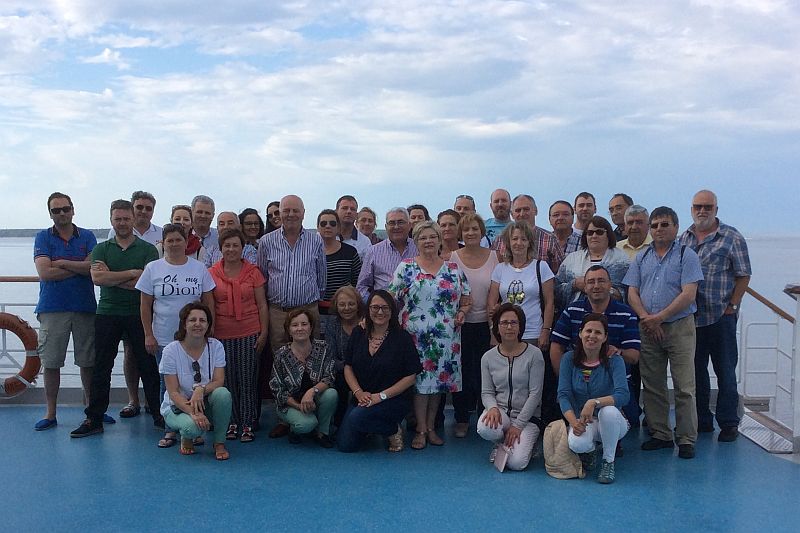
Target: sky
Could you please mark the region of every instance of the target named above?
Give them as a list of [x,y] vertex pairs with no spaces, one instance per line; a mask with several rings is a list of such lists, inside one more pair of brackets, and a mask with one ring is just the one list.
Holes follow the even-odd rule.
[[379,213],[379,226],[388,208],[422,202],[434,213],[451,206],[457,194],[474,195],[481,213],[490,217],[489,196],[496,187],[533,195],[540,209],[537,224],[547,228],[547,207],[556,199],[572,200],[580,190],[593,192],[605,217],[611,195],[624,191],[649,209],[665,204],[675,209],[687,227],[692,194],[705,187],[718,193],[721,219],[749,235],[800,234],[792,224],[800,184],[800,4],[794,0],[586,1],[575,2],[497,1],[265,0],[4,0],[0,5],[0,228],[48,226],[46,197],[56,190],[72,195],[78,226],[107,228],[109,202],[143,189],[157,197],[155,223],[166,222],[171,204],[188,203],[196,193],[214,197],[218,211],[260,208],[286,194],[299,194],[306,204],[306,227],[341,195],[352,194]]

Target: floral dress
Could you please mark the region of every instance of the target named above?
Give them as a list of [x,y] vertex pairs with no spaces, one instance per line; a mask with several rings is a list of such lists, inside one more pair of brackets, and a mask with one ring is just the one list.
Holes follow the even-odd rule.
[[424,394],[461,391],[462,382],[460,332],[455,325],[455,316],[458,310],[461,297],[471,294],[465,275],[454,262],[445,261],[436,274],[426,273],[414,259],[405,259],[399,265],[388,289],[398,300],[401,326],[411,335],[420,357],[423,370],[417,376],[416,384],[417,392]]

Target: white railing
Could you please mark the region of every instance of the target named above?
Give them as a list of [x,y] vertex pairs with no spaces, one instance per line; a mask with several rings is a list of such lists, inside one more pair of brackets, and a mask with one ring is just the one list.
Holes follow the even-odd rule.
[[748,295],[770,310],[770,319],[748,322],[743,314],[740,324],[739,350],[740,358],[737,370],[740,395],[744,396],[744,403],[758,406],[758,418],[765,417],[778,431],[790,445],[789,451],[800,452],[800,366],[800,356],[798,349],[800,314],[799,302],[795,318],[752,289],[748,289]]

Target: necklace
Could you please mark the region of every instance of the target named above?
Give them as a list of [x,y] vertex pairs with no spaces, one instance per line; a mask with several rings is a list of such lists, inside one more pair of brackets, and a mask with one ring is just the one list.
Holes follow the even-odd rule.
[[521,273],[528,263],[526,262],[521,265],[523,266],[518,267],[514,265],[513,260],[511,264],[513,270],[517,273]]
[[388,329],[379,337],[370,336],[369,341],[369,349],[370,353],[374,354],[379,349],[383,342],[387,337],[389,332]]

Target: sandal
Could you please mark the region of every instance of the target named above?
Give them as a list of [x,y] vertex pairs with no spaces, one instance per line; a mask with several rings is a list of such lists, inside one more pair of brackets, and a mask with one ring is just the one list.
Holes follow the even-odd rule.
[[388,436],[388,444],[387,451],[395,453],[400,452],[404,449],[403,432],[402,428],[398,424],[398,430],[395,434]]
[[244,443],[253,441],[255,437],[251,427],[249,426],[243,426],[240,441]]
[[181,455],[191,455],[195,454],[194,446],[192,440],[188,439],[183,439],[182,437],[181,441],[179,451]]
[[436,446],[442,446],[444,443],[443,439],[440,438],[433,428],[427,431],[427,439],[430,444]]
[[412,449],[421,450],[425,448],[427,444],[427,432],[415,432],[415,435],[412,441],[411,445]]
[[224,443],[215,443],[214,446],[215,458],[219,461],[223,461],[229,459],[229,453],[225,447]]
[[176,434],[171,432],[168,432],[158,441],[157,446],[160,448],[169,448],[177,444],[178,440]]
[[230,424],[227,431],[225,436],[226,440],[236,440],[237,438],[237,429],[238,429],[236,424]]
[[137,416],[140,414],[141,410],[140,406],[134,404],[129,402],[126,406],[121,409],[119,413],[120,418],[132,418]]

